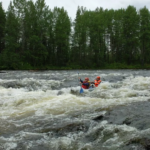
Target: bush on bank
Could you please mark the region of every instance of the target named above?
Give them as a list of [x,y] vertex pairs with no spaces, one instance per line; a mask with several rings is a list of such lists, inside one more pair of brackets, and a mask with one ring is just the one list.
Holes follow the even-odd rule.
[[142,66],[143,65],[138,64],[134,64],[128,65],[124,63],[111,63],[109,64],[107,63],[102,66],[93,66],[95,65],[87,66],[75,65],[69,64],[71,65],[61,67],[57,66],[48,65],[42,66],[35,66],[37,67],[32,66],[28,63],[24,63],[20,62],[21,63],[12,63],[9,65],[6,64],[2,65],[1,63],[0,68],[0,70],[65,70],[82,69],[94,69],[92,70],[101,69],[150,69],[150,64],[146,64]]

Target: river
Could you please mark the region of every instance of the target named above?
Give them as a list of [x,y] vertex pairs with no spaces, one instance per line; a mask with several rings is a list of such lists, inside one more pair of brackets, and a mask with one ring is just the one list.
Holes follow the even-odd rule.
[[[89,70],[55,71],[49,70],[51,71],[2,71],[0,74],[0,150],[146,150],[150,148],[150,70]],[[84,78],[89,77],[92,82],[96,76],[100,76],[102,81],[100,85],[92,91],[84,90],[84,93],[80,94],[79,92],[80,88],[78,77]]]

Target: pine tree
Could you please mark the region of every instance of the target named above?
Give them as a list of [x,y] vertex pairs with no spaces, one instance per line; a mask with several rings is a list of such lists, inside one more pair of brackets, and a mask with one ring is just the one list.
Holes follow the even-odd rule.
[[56,18],[54,30],[55,44],[56,60],[57,63],[56,64],[61,67],[66,66],[69,60],[70,40],[71,24],[70,18],[69,17],[67,13],[64,9],[65,8],[61,8],[61,9],[56,7],[55,9],[54,7],[54,13],[56,14]]
[[48,32],[46,24],[47,20],[47,15],[48,9],[46,5],[44,0],[37,0],[35,4],[31,1],[28,1],[27,6],[25,13],[25,19],[26,21],[24,25],[25,32],[26,44],[27,45],[24,53],[27,61],[28,62],[33,66],[38,67],[36,66],[41,66],[46,63],[46,61],[48,54],[46,44],[47,36],[47,32]]
[[76,14],[76,18],[74,22],[74,32],[72,44],[72,53],[74,61],[76,64],[85,68],[91,64],[89,61],[89,57],[90,59],[88,44],[89,46],[89,26],[88,28],[89,20],[89,14],[86,10],[86,8],[80,7],[79,6]]
[[113,30],[114,36],[114,61],[117,62],[123,63],[124,62],[123,57],[124,59],[123,48],[123,35],[122,37],[123,31],[123,18],[125,11],[124,9],[118,9],[120,10],[116,10],[114,14]]
[[138,52],[139,46],[139,17],[137,13],[136,8],[132,6],[128,6],[125,12],[123,20],[123,45],[124,43],[123,48],[123,52],[124,58],[128,65],[129,64],[135,63],[135,62],[137,59]]
[[5,12],[2,6],[2,3],[0,3],[0,54],[4,49],[4,41],[5,31],[5,27],[6,17]]
[[81,58],[81,50],[79,42],[80,35],[81,29],[80,22],[81,18],[80,20],[81,12],[80,8],[79,6],[76,13],[76,17],[74,22],[73,23],[74,30],[73,31],[72,42],[71,53],[72,63],[75,65],[80,65],[81,67],[81,60],[80,62]]
[[106,26],[105,17],[104,19],[105,15],[104,10],[102,8],[98,8],[93,12],[91,13],[90,18],[89,30],[90,32],[90,45],[91,51],[93,62],[95,67],[99,67],[104,65],[106,63],[106,59],[107,51],[105,40],[105,30]]
[[150,51],[150,15],[149,10],[145,7],[141,9],[140,9],[139,13],[140,17],[140,45],[141,57],[140,55],[141,64],[144,65],[146,63],[150,63],[150,57],[149,59]]
[[20,48],[19,41],[19,33],[20,35],[19,28],[20,28],[19,23],[18,17],[16,16],[16,12],[12,3],[11,1],[7,12],[5,13],[7,14],[6,17],[6,28],[5,45],[5,50],[3,51],[2,58],[3,63],[8,70],[8,68],[11,69],[16,69],[19,65],[20,61],[19,52],[19,46]]

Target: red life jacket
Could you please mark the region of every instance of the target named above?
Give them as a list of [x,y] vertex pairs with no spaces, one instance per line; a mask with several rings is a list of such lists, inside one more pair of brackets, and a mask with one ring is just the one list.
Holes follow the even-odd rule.
[[96,80],[94,81],[95,87],[99,87],[98,86],[101,82],[101,80],[96,81],[98,80]]
[[90,81],[86,82],[87,81],[83,81],[83,83],[89,83],[89,85],[87,86],[82,84],[82,88],[87,89],[89,89],[90,83]]

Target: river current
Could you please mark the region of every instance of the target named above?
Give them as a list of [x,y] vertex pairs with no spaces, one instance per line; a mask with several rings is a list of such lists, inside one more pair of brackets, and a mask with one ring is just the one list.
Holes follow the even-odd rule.
[[[150,70],[77,70],[67,71],[63,71],[2,71],[0,74],[0,150],[144,150],[150,148],[150,100]],[[84,90],[84,93],[80,94],[80,85],[78,79],[78,77],[84,78],[89,77],[91,82],[95,80],[96,76],[100,76],[102,81],[100,85],[92,91]]]

